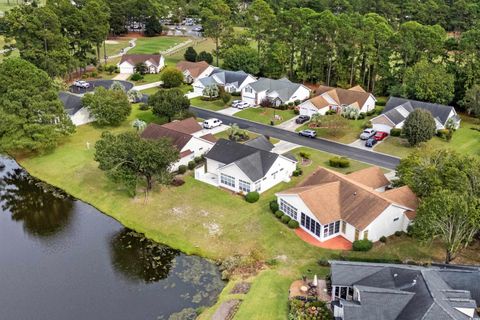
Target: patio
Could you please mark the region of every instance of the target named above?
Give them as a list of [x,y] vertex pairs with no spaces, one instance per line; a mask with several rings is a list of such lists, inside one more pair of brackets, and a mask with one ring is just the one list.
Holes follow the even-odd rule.
[[295,232],[302,240],[314,246],[327,249],[338,250],[352,250],[352,243],[340,235],[326,241],[322,242],[316,239],[304,230],[301,228],[296,228]]
[[289,290],[289,299],[299,299],[304,300],[313,298],[320,301],[329,302],[331,301],[331,296],[327,292],[327,285],[325,280],[317,280],[317,286],[313,286],[313,281],[309,281],[307,280],[297,280],[292,283]]

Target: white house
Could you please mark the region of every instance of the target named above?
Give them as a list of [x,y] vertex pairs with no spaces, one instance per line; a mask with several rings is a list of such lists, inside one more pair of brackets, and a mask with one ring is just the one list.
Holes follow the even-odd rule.
[[282,182],[289,182],[293,172],[296,168],[296,160],[259,148],[252,145],[243,144],[223,139],[220,139],[210,151],[205,155],[206,163],[195,170],[195,178],[212,185],[238,192],[247,193],[251,191],[263,192]]
[[63,104],[65,112],[68,114],[73,124],[77,126],[92,122],[95,120],[90,114],[90,112],[82,105],[81,96],[67,92],[60,92],[59,97]]
[[270,100],[274,106],[278,106],[292,102],[298,101],[302,101],[309,98],[311,93],[311,90],[302,84],[294,83],[285,78],[280,79],[278,80],[266,78],[261,78],[256,81],[244,87],[242,91],[242,100],[252,105],[259,105],[264,99]]
[[340,236],[351,242],[361,239],[368,239],[372,241],[377,241],[383,236],[389,236],[398,231],[406,231],[408,226],[414,217],[417,206],[417,198],[407,186],[395,189],[384,191],[389,182],[385,177],[381,169],[376,166],[345,175],[324,168],[320,168],[299,186],[276,194],[280,210],[299,223],[302,229],[321,242]]
[[207,77],[211,75],[215,68],[204,61],[196,62],[182,61],[178,63],[176,67],[183,73],[184,77],[184,82],[190,84],[191,84],[199,79]]
[[193,92],[199,95],[203,95],[203,92],[206,87],[210,85],[216,85],[223,88],[227,92],[231,93],[235,93],[239,92],[247,85],[257,80],[255,77],[242,71],[232,71],[224,70],[219,68],[215,68],[211,74],[207,77],[199,78],[192,83],[193,88]]
[[136,72],[136,66],[139,64],[144,64],[147,68],[147,73],[159,73],[165,66],[165,60],[163,56],[159,54],[124,54],[118,64],[118,66],[120,73],[125,74],[132,74]]
[[180,154],[180,160],[175,163],[170,170],[177,171],[180,165],[188,165],[189,162],[209,151],[214,146],[216,139],[213,135],[210,134],[202,135],[202,128],[193,117],[184,120],[171,122],[163,125],[149,124],[142,133],[141,137],[145,139],[156,139],[165,138],[170,139],[172,143],[178,150]]
[[356,86],[349,89],[336,88],[325,86],[321,86],[315,90],[315,97],[312,98],[306,101],[299,106],[299,111],[301,115],[312,116],[316,114],[324,115],[328,110],[336,110],[341,111],[341,109],[348,106],[352,106],[356,108],[361,112],[367,112],[373,110],[375,107],[376,99],[372,94],[367,92],[359,86]]
[[453,107],[449,106],[424,102],[396,97],[390,97],[381,115],[380,115],[370,120],[375,130],[389,133],[392,128],[403,128],[403,125],[406,119],[411,112],[416,109],[422,109],[430,112],[435,120],[437,130],[444,129],[450,124],[455,128],[459,128],[461,120]]

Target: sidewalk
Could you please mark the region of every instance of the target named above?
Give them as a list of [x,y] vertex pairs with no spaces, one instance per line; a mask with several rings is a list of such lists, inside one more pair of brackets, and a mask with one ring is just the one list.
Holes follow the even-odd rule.
[[152,88],[158,87],[164,83],[161,81],[156,81],[158,82],[154,82],[142,85],[136,86],[133,87],[132,90],[140,91]]

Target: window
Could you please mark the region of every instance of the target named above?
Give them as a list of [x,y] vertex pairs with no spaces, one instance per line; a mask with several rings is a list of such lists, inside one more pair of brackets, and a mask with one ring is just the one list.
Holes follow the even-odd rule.
[[279,172],[277,171],[274,172],[270,175],[274,178],[272,179],[276,179],[276,174]]
[[233,177],[222,173],[221,176],[221,183],[228,186],[235,188],[235,178]]
[[261,181],[257,181],[255,184],[255,189],[258,193],[261,189]]
[[341,230],[342,228],[342,233],[344,233],[345,235],[346,231],[346,222],[344,221],[342,221],[342,226]]
[[313,219],[312,219],[308,216],[302,212],[301,215],[301,225],[314,234],[318,237],[320,237],[321,227],[321,225]]
[[245,92],[250,93],[254,92],[253,91],[251,87],[246,87],[245,90]]
[[326,237],[339,233],[340,229],[340,221],[337,221],[323,226],[323,236]]
[[355,229],[355,239],[354,237],[355,241],[359,240],[359,230],[357,229]]
[[250,192],[250,183],[242,180],[239,180],[239,189],[242,191],[246,192]]
[[282,199],[280,201],[280,210],[293,219],[297,220],[297,209]]
[[368,240],[368,230],[365,230],[363,233],[363,238],[366,240]]

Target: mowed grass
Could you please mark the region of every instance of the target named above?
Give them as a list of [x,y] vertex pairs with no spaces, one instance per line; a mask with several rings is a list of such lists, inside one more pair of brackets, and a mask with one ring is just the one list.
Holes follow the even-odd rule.
[[[257,107],[259,108],[249,108],[241,111],[235,114],[235,116],[241,118],[265,124],[270,124],[273,120],[275,125],[279,124],[288,120],[296,116],[293,110],[280,110],[269,108]],[[279,120],[275,119],[275,116],[280,116]]]
[[[317,133],[317,137],[323,138],[342,143],[348,144],[353,142],[359,138],[359,136],[363,130],[365,122],[368,122],[371,117],[360,120],[347,120],[347,127],[340,132],[339,134],[334,136],[330,134],[329,130],[325,128],[320,128],[314,129]],[[295,130],[298,132],[305,129],[311,129],[308,123],[306,123]]]
[[[200,97],[199,97],[189,100],[191,101],[191,105],[197,107],[214,111],[217,111],[222,110],[229,107],[229,103],[225,104],[222,99],[217,99],[212,101],[208,101],[204,100]],[[231,101],[237,98],[238,97],[232,97]]]
[[136,46],[127,52],[130,54],[157,54],[168,49],[188,40],[188,37],[160,36],[157,37],[152,37],[138,38],[136,41]]
[[[114,38],[116,39],[108,40],[107,39],[106,44],[105,46],[106,50],[106,54],[107,56],[111,56],[116,55],[121,53],[121,50],[129,47],[129,42],[132,38]],[[104,53],[104,48],[103,43],[100,50],[100,51],[102,58]]]

